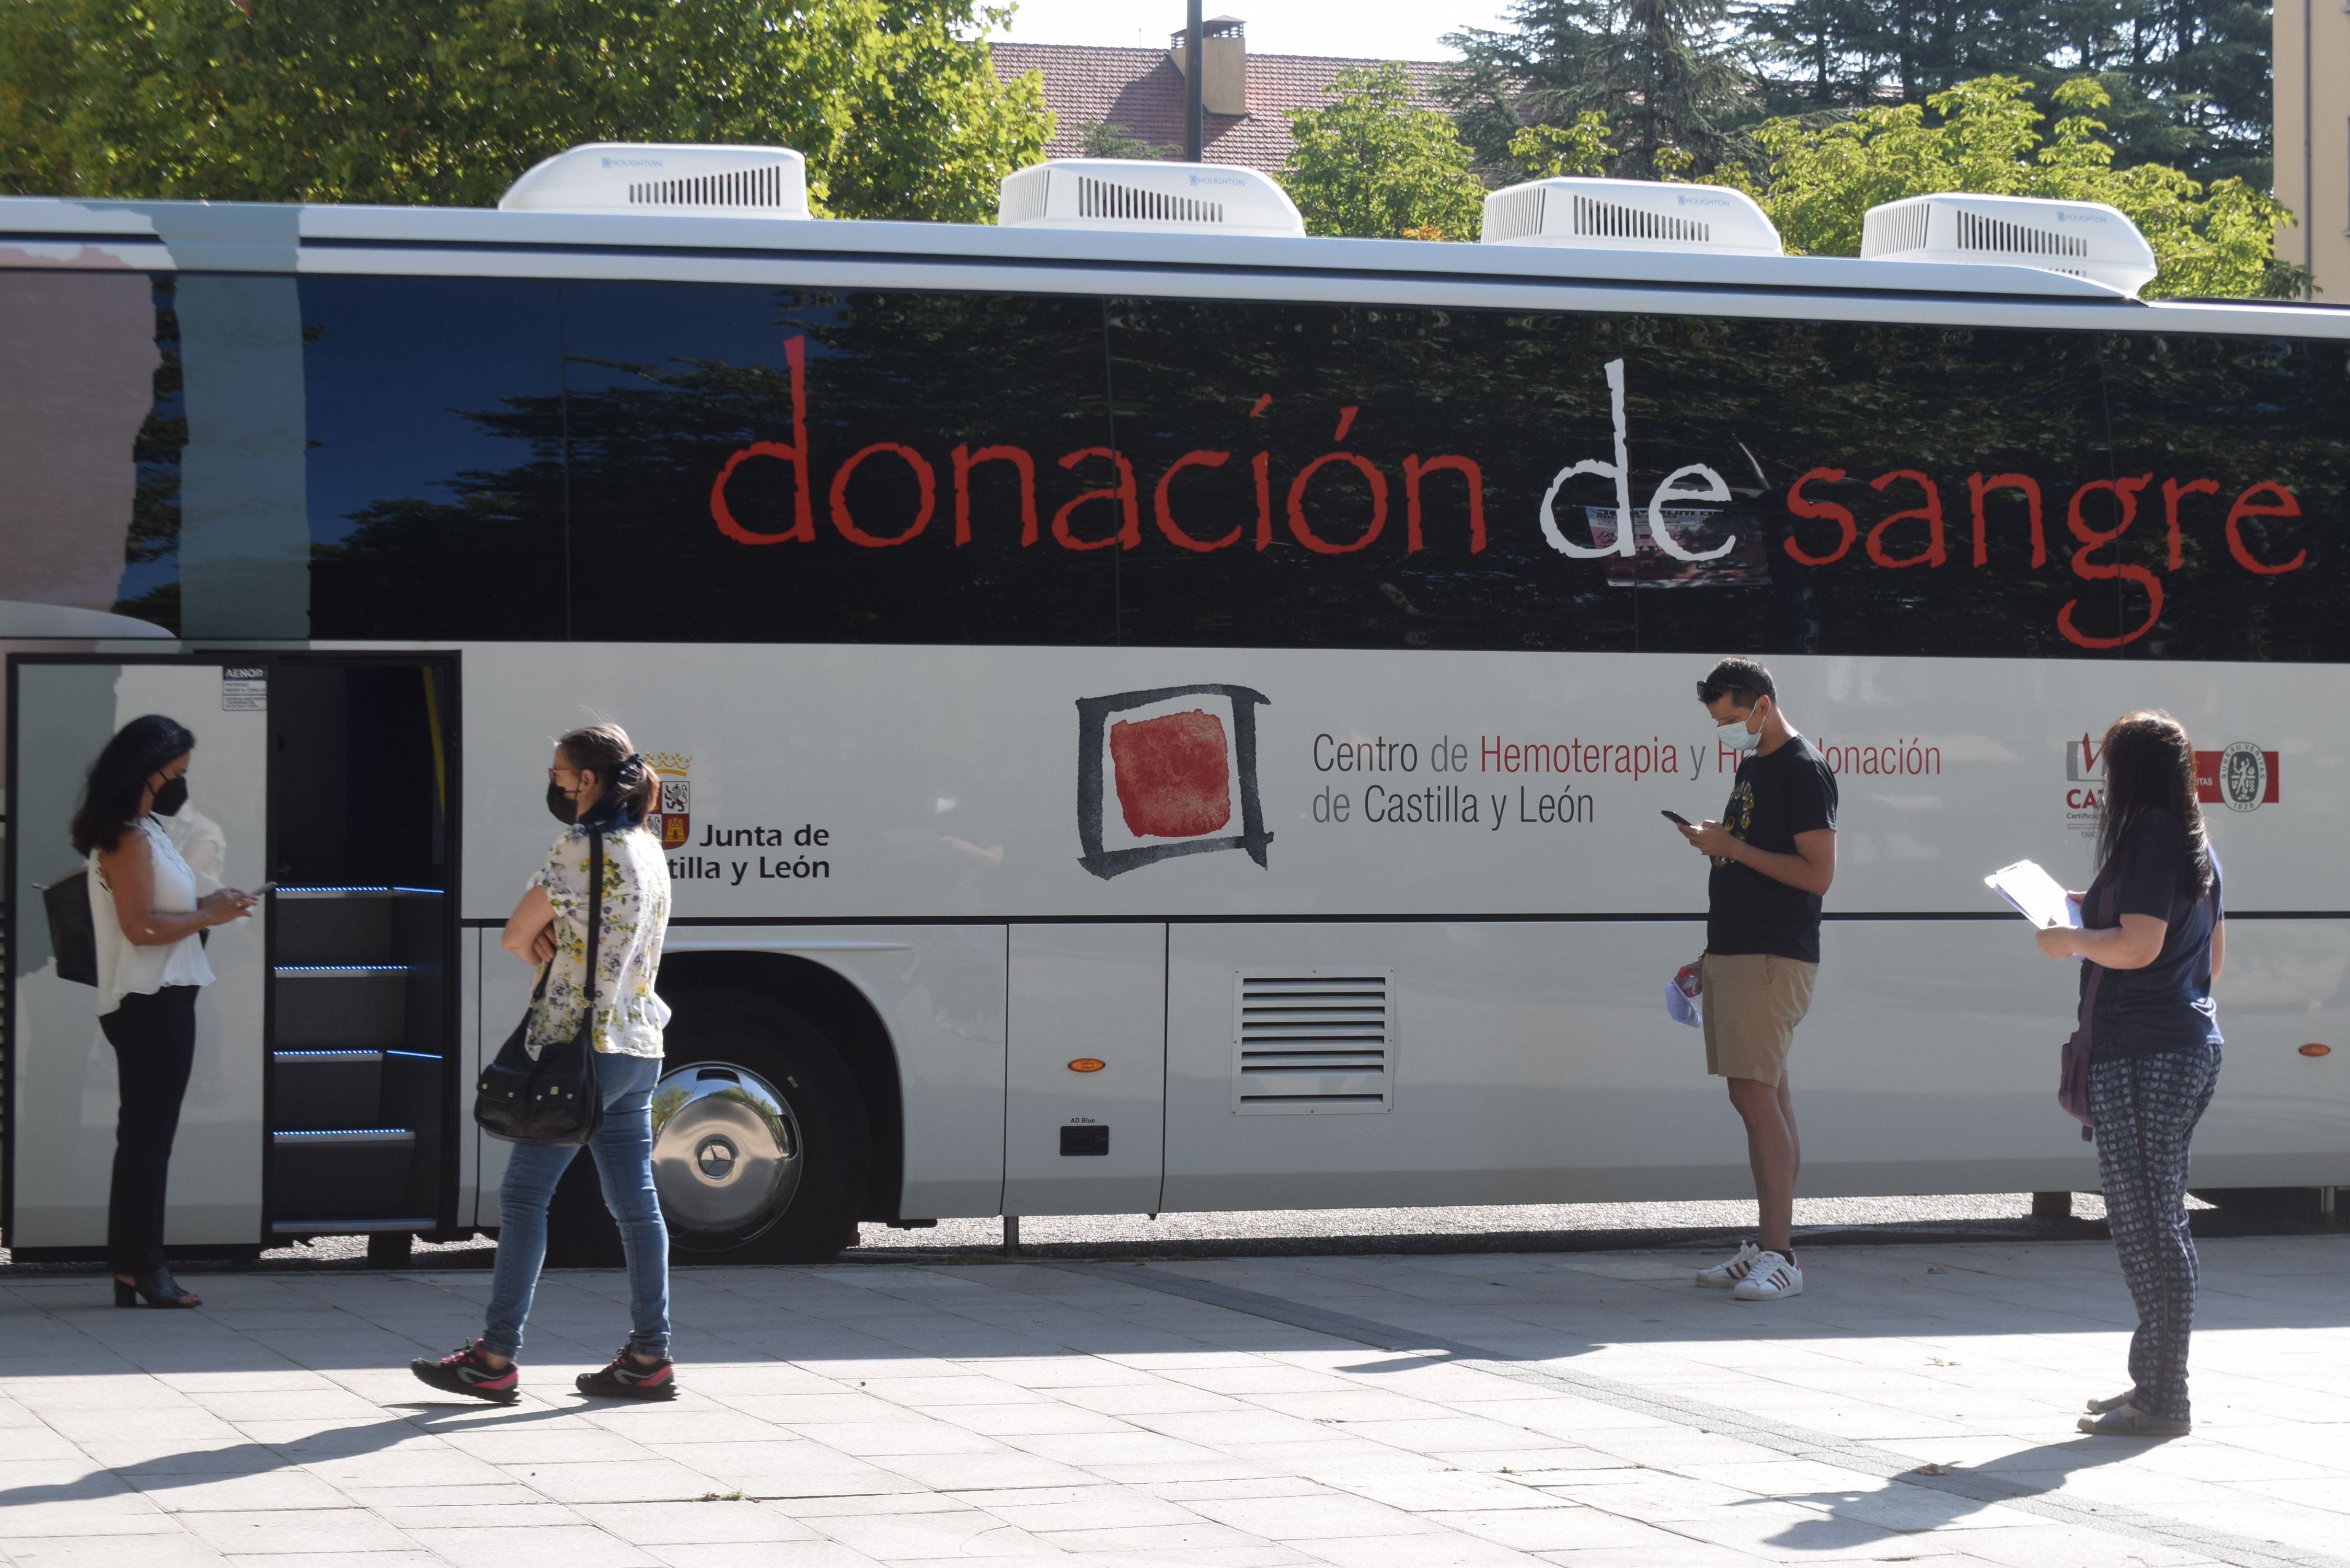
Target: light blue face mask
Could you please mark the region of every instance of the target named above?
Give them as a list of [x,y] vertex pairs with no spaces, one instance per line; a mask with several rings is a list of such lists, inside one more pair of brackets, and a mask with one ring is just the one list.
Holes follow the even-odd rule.
[[1759,732],[1746,729],[1743,721],[1734,721],[1717,729],[1717,741],[1720,745],[1735,753],[1752,753],[1759,746],[1760,737]]

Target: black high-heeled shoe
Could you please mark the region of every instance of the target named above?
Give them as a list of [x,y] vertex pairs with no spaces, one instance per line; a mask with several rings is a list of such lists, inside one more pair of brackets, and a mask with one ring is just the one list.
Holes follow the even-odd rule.
[[202,1304],[201,1297],[186,1290],[176,1282],[167,1269],[159,1269],[151,1272],[135,1274],[130,1282],[114,1280],[114,1305],[120,1309],[142,1305],[153,1308],[195,1308]]

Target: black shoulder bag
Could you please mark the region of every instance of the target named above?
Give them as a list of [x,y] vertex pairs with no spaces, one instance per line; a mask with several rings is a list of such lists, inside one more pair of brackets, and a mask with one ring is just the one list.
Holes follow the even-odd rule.
[[590,828],[589,913],[584,966],[587,1007],[572,1040],[547,1043],[534,1061],[526,1048],[531,1019],[545,993],[553,961],[543,969],[529,1009],[480,1078],[473,1112],[476,1124],[490,1136],[516,1144],[577,1146],[589,1142],[599,1129],[604,1116],[595,1044],[596,977],[599,939],[603,860],[602,831]]
[[98,983],[94,919],[88,870],[86,867],[75,868],[42,890],[57,976],[67,981],[93,987]]

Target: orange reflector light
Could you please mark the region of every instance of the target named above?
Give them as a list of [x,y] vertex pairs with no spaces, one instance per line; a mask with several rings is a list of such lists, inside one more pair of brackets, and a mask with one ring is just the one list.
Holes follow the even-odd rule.
[[2310,1057],[2322,1057],[2331,1054],[2331,1045],[2316,1043],[2303,1044],[2298,1050],[2301,1054]]
[[1080,1073],[1090,1073],[1102,1071],[1106,1064],[1101,1059],[1082,1057],[1067,1063],[1069,1070]]

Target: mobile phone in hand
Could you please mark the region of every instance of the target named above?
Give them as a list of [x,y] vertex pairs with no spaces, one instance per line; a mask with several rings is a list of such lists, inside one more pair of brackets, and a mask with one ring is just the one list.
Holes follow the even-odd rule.
[[1660,815],[1678,826],[1684,827],[1693,826],[1686,818],[1670,810],[1661,810]]

